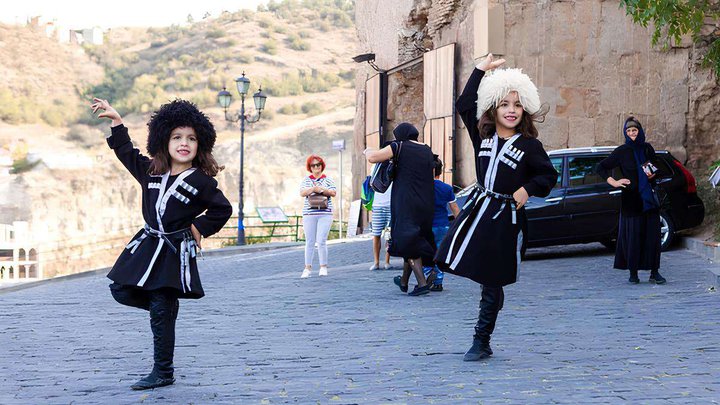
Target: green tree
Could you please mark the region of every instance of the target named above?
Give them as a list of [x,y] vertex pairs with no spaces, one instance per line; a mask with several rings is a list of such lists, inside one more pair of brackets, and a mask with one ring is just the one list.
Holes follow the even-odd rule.
[[703,35],[702,31],[707,19],[716,21],[720,19],[720,3],[716,0],[621,0],[621,5],[632,18],[634,22],[644,27],[651,23],[654,27],[652,39],[653,46],[661,42],[665,49],[674,41],[678,44],[684,35],[691,35],[695,43],[707,42],[708,47],[703,59],[702,66],[711,68],[715,71],[716,78],[720,78],[720,36],[716,33]]

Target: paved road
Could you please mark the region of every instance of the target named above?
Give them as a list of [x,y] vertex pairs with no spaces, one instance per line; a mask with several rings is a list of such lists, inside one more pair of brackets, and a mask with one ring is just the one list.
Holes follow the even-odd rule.
[[182,301],[178,324],[176,385],[148,392],[133,392],[127,387],[151,368],[150,326],[146,313],[116,304],[109,295],[105,277],[96,276],[0,294],[0,325],[0,404],[161,403],[194,404],[359,403],[720,403],[719,294],[704,286],[702,269],[712,264],[686,251],[678,250],[663,254],[663,273],[670,281],[665,287],[648,284],[628,285],[625,273],[611,269],[612,257],[599,245],[531,251],[518,283],[506,289],[506,300],[493,341],[495,358],[478,364],[460,361],[470,344],[480,287],[469,281],[448,275],[444,292],[421,297],[406,297],[391,283],[396,271],[368,272],[369,241],[331,245],[331,276],[299,280],[303,252],[297,249],[206,259],[200,265],[207,297],[198,301]]

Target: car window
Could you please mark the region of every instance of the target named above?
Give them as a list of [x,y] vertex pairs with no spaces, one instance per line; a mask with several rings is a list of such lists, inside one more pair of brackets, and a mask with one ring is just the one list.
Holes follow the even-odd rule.
[[595,170],[598,163],[606,157],[604,156],[581,156],[577,157],[572,157],[568,158],[569,184],[570,187],[576,187],[601,183],[605,183],[605,179],[598,175]]
[[561,157],[557,157],[555,158],[551,158],[551,162],[555,169],[558,173],[557,181],[555,187],[553,188],[558,188],[562,186],[562,171],[563,173],[562,166],[563,158]]

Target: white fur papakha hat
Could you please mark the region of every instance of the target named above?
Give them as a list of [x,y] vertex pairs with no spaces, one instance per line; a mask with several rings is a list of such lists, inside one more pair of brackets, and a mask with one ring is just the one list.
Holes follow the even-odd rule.
[[539,95],[537,88],[528,75],[523,73],[521,69],[517,68],[506,68],[493,70],[484,76],[478,88],[477,109],[477,119],[479,120],[486,111],[493,107],[497,106],[510,92],[515,91],[518,93],[519,99],[525,111],[531,114],[538,112],[541,107]]

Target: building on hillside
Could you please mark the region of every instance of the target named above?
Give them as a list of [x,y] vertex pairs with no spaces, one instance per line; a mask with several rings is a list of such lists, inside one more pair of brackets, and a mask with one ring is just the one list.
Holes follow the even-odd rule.
[[560,1],[556,0],[402,0],[391,2],[376,0],[357,0],[356,5],[356,25],[362,48],[358,52],[373,54],[376,70],[364,63],[358,66],[353,171],[354,199],[359,198],[360,185],[369,168],[360,152],[367,146],[378,147],[398,123],[408,121],[417,126],[423,139],[446,163],[445,181],[465,187],[475,181],[472,147],[462,122],[455,113],[454,101],[477,62],[489,52],[507,59],[506,67],[521,67],[539,87],[541,99],[550,108],[545,122],[538,125],[540,139],[548,150],[559,148],[618,144],[622,142],[621,123],[631,113],[637,116],[646,128],[648,139],[658,149],[667,149],[693,169],[704,168],[720,154],[720,143],[716,140],[720,119],[714,112],[720,103],[720,89],[711,71],[700,67],[698,55],[703,52],[688,40],[665,51],[651,47],[651,30],[634,25],[617,1],[597,0]]
[[86,43],[94,45],[103,45],[104,35],[102,31],[98,26],[93,28],[85,29],[70,30],[70,43],[76,44],[80,45]]
[[17,281],[23,281],[43,278],[42,270],[38,255],[38,250],[33,244],[30,236],[28,222],[16,221],[12,225],[0,224],[0,282]]
[[104,41],[104,35],[103,31],[100,27],[96,27],[80,29],[71,29],[61,25],[54,19],[51,20],[42,16],[34,16],[27,19],[27,25],[35,30],[42,31],[48,38],[52,38],[56,40],[60,43],[68,44],[69,43],[80,45],[84,43],[95,45],[103,45]]
[[82,30],[82,35],[85,43],[88,43],[94,45],[103,45],[104,35],[102,29],[98,27],[93,27],[91,28],[87,28]]
[[59,42],[57,43],[65,44],[69,44],[71,41],[71,37],[72,31],[70,28],[66,27],[58,27],[58,28],[55,33],[55,39]]

